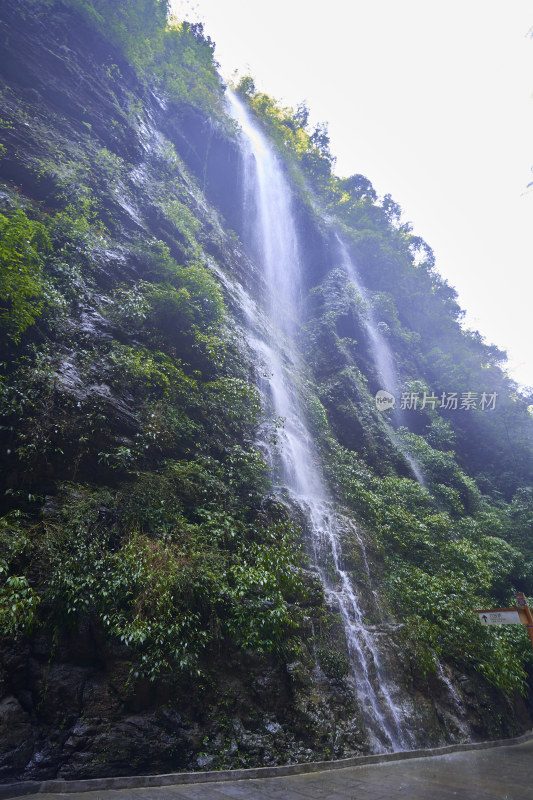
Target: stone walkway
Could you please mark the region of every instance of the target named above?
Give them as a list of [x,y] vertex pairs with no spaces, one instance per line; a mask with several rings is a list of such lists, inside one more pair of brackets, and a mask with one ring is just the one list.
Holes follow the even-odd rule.
[[34,800],[145,800],[403,800],[529,800],[533,799],[533,740],[521,744],[461,752],[438,756],[397,761],[307,774],[279,777],[164,787],[66,793],[40,793],[25,796]]

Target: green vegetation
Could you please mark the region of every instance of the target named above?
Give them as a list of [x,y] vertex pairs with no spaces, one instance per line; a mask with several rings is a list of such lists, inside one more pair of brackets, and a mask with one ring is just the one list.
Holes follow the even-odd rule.
[[473,666],[490,681],[506,692],[518,691],[527,694],[528,667],[533,666],[533,657],[525,630],[496,632],[481,627],[472,612],[473,608],[515,605],[511,589],[531,582],[531,566],[524,562],[523,554],[507,542],[511,528],[510,513],[493,508],[485,502],[473,513],[467,514],[453,491],[432,494],[412,480],[394,477],[378,478],[356,454],[331,442],[330,475],[344,503],[354,509],[358,518],[373,532],[374,548],[385,569],[384,587],[391,607],[407,623],[419,670],[434,671],[436,658],[452,660],[460,670]]
[[183,670],[200,673],[205,660],[201,657],[222,639],[230,639],[238,646],[259,650],[279,650],[287,633],[298,621],[290,614],[286,596],[300,589],[298,574],[287,571],[287,566],[298,558],[293,530],[287,521],[257,524],[243,500],[243,482],[250,493],[253,480],[261,480],[262,464],[256,465],[256,475],[243,478],[236,469],[228,484],[223,465],[207,458],[188,461],[169,461],[158,472],[139,473],[136,479],[121,485],[117,491],[69,485],[62,489],[61,510],[47,519],[40,534],[39,554],[32,559],[31,570],[45,569],[49,579],[41,597],[57,624],[70,624],[85,616],[133,650],[132,677],[169,678]]
[[[77,302],[68,285],[65,264],[68,259],[70,278],[78,282],[91,255],[96,233],[83,213],[71,206],[34,222],[18,207],[0,220],[6,232],[1,251],[6,262],[24,266],[8,286],[4,324],[21,349],[6,374],[1,403],[8,457],[15,480],[7,491],[8,502],[26,513],[10,511],[2,520],[0,622],[4,636],[31,630],[35,624],[66,625],[83,615],[134,650],[132,677],[162,678],[182,669],[200,671],[202,654],[222,638],[256,650],[279,650],[297,620],[286,599],[301,589],[298,573],[288,568],[299,560],[296,532],[286,516],[257,514],[267,486],[266,465],[251,443],[261,410],[255,389],[229,365],[232,349],[221,291],[206,267],[196,261],[180,266],[162,241],[134,244],[131,255],[141,260],[147,280],[112,287],[106,302],[119,339],[72,342],[70,368],[76,383],[60,385],[64,333],[54,317]],[[128,437],[118,435],[106,395],[77,400],[76,388],[98,373],[116,398],[124,398],[134,410]],[[55,474],[53,506],[42,523],[32,513],[51,486],[42,471]],[[39,313],[48,337],[28,339],[29,327]]]
[[43,273],[42,257],[44,253],[50,250],[51,243],[45,227],[40,223],[31,220],[18,208],[10,218],[0,214],[0,321],[6,333],[15,343],[19,343],[22,335],[29,326],[33,324],[42,312],[47,292],[50,288],[46,283]]
[[[130,0],[126,3],[114,3],[109,0],[66,0],[66,4],[80,12],[88,22],[94,26],[119,47],[127,61],[149,81],[157,80],[166,94],[174,101],[190,103],[206,110],[212,110],[215,104],[219,107],[221,98],[221,85],[215,69],[213,54],[214,46],[210,39],[204,36],[202,26],[169,19],[169,8],[167,0]],[[121,80],[120,65],[112,64],[107,67],[109,79]]]

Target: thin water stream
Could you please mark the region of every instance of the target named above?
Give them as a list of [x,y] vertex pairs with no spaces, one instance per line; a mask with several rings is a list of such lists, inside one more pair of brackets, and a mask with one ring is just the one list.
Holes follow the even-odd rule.
[[[399,381],[394,359],[392,352],[376,321],[372,303],[366,288],[362,284],[355,266],[344,244],[338,235],[336,237],[343,267],[349,279],[358,291],[366,306],[364,322],[370,345],[372,355],[378,375],[382,382],[381,388],[391,394],[397,399],[399,391]],[[402,452],[418,482],[423,486],[425,485],[423,473],[419,463],[405,448],[394,429],[390,428],[390,435],[398,449]],[[393,411],[393,418],[397,426],[405,424],[401,408],[396,404]]]

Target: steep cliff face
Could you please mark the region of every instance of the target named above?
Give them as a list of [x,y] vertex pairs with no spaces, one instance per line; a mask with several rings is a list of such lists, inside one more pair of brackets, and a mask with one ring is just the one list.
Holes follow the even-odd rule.
[[[1,185],[3,367],[0,460],[5,478],[0,535],[2,662],[0,677],[0,780],[93,776],[282,763],[368,752],[372,745],[354,694],[343,621],[305,553],[307,519],[273,487],[258,440],[276,436],[276,425],[259,401],[260,369],[246,336],[245,295],[261,307],[268,292],[263,275],[243,244],[242,153],[234,125],[223,109],[223,88],[212,84],[209,104],[172,97],[130,64],[123,51],[70,3],[5,1],[2,6]],[[532,724],[516,683],[490,674],[492,639],[474,637],[463,656],[452,634],[440,644],[433,638],[442,618],[423,617],[413,585],[405,608],[393,598],[401,590],[386,554],[412,546],[419,583],[436,547],[421,531],[440,541],[449,532],[447,511],[413,480],[408,461],[370,400],[377,379],[361,305],[339,270],[335,236],[299,185],[294,203],[306,270],[298,346],[306,361],[301,374],[308,421],[329,471],[330,485],[347,518],[362,520],[357,540],[347,523],[343,543],[345,566],[359,586],[365,619],[411,723],[412,745],[513,734]],[[474,488],[446,462],[433,465],[456,483],[440,500],[453,506],[454,537],[470,542],[452,564],[454,570],[476,568],[476,532],[465,507]],[[504,543],[486,551],[497,565],[487,579],[482,596],[510,591],[517,555]],[[470,588],[451,601],[436,582],[426,589],[450,620]],[[198,31],[181,30],[189,53],[211,51]],[[504,676],[522,643],[497,642]],[[476,647],[488,665],[484,675],[474,669]]]

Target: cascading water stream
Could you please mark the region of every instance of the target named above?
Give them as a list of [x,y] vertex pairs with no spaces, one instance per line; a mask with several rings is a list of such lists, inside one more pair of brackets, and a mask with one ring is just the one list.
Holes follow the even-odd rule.
[[354,285],[366,306],[364,320],[366,331],[370,342],[373,359],[380,378],[383,382],[382,388],[394,394],[398,391],[398,378],[391,351],[380,332],[376,322],[372,305],[366,289],[361,282],[354,264],[350,257],[346,247],[338,235],[336,235],[343,267],[347,274],[350,281]]
[[297,378],[299,361],[293,335],[298,326],[301,265],[298,238],[291,203],[291,195],[280,164],[263,135],[253,123],[247,111],[230,90],[228,98],[232,115],[242,128],[241,145],[244,164],[244,238],[266,281],[266,306],[268,325],[262,324],[257,306],[248,299],[245,304],[248,329],[248,342],[266,372],[259,385],[264,405],[271,408],[273,415],[284,419],[284,428],[280,435],[281,449],[264,442],[271,465],[281,487],[305,514],[309,531],[309,553],[312,564],[321,578],[328,602],[340,611],[351,661],[353,683],[369,739],[374,750],[396,750],[412,746],[399,710],[394,701],[372,633],[365,625],[358,595],[343,564],[340,540],[342,527],[329,499],[312,438],[305,424]]
[[441,663],[435,657],[435,664],[437,669],[437,673],[442,683],[446,686],[447,692],[451,700],[456,712],[456,716],[455,720],[459,731],[462,737],[468,741],[470,738],[470,728],[466,721],[468,716],[468,713],[462,701],[454,687],[451,681],[446,674]]
[[[382,388],[397,398],[399,382],[392,352],[380,330],[375,318],[373,307],[367,291],[361,282],[354,264],[350,257],[346,247],[338,235],[336,237],[338,244],[343,267],[348,277],[365,303],[366,307],[364,322],[370,345],[371,352],[378,375],[383,382]],[[391,429],[391,435],[395,444],[401,451],[408,462],[418,482],[423,486],[425,485],[424,477],[420,465],[412,455],[408,453],[395,432]],[[397,425],[404,424],[402,410],[396,405],[393,412],[393,417]]]

